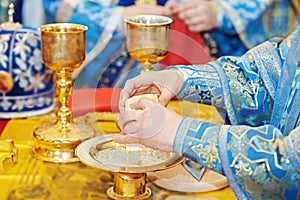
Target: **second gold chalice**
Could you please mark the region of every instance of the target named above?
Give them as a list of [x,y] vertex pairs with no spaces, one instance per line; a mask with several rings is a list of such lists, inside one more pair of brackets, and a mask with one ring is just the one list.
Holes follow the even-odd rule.
[[169,47],[170,30],[173,20],[168,17],[157,15],[139,15],[126,18],[125,21],[127,25],[127,36],[126,45],[129,53],[131,57],[139,62],[143,66],[142,72],[148,71],[152,71],[155,64],[163,59],[167,55]]
[[71,77],[72,73],[75,69],[79,68],[85,59],[86,47],[86,34],[87,27],[79,24],[61,23],[40,26],[42,47],[42,57],[46,66],[54,70],[56,74],[56,90],[60,104],[56,116],[57,118],[55,122],[44,124],[36,128],[33,135],[36,142],[36,144],[32,151],[33,155],[37,158],[46,161],[60,163],[65,163],[77,161],[79,160],[75,154],[75,149],[82,141],[95,136],[95,132],[93,128],[85,124],[78,124],[73,121],[72,112],[68,106],[68,102],[72,92],[73,86],[73,82]]

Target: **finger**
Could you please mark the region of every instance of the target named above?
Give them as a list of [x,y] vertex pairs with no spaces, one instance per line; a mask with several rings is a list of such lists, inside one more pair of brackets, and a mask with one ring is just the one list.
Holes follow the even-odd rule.
[[192,9],[186,9],[188,10],[184,10],[178,13],[178,17],[183,20],[184,20],[184,21],[189,19],[193,17],[195,15],[192,13]]
[[127,123],[138,120],[140,117],[140,113],[135,111],[126,111],[121,114],[117,120],[117,123],[121,130],[123,130]]
[[151,75],[149,78],[148,72],[146,72],[136,77],[131,79],[126,82],[124,87],[120,94],[119,107],[120,112],[123,112],[125,109],[125,104],[126,100],[132,96],[137,93],[138,89],[139,91],[143,91],[143,88],[148,88],[146,87],[152,84],[152,82]]
[[208,30],[204,24],[198,24],[196,25],[192,25],[188,26],[188,29],[192,32],[198,32],[196,33],[201,32]]
[[169,7],[162,6],[158,6],[157,11],[159,12],[157,13],[153,13],[155,14],[159,14],[165,16],[171,16],[172,14],[172,13]]
[[147,86],[147,83],[143,77],[144,75],[142,74],[138,76],[127,81],[126,82],[124,87],[121,91],[120,96],[120,105],[124,107],[123,108],[125,107],[125,101],[136,93],[140,88],[145,87],[146,84]]
[[150,94],[157,94],[155,95],[159,96],[161,92],[160,93],[160,89],[159,85],[154,82],[155,83],[152,83],[144,87],[142,87],[137,91],[136,92],[134,95]]
[[141,4],[137,6],[138,9],[140,14],[150,14],[165,15],[165,16],[171,14],[169,7],[162,6],[158,5],[145,4]]
[[127,143],[138,143],[139,141],[138,139],[127,135],[123,135],[119,134],[120,135],[114,135],[112,138],[115,142],[120,143],[124,143],[122,144]]
[[199,24],[192,25],[188,25],[188,29],[193,32],[199,32],[208,31],[212,29],[213,28],[204,23],[197,23]]
[[169,90],[162,90],[162,92],[158,99],[158,102],[163,106],[165,106],[169,103],[170,99],[171,99],[175,96],[177,95],[173,93]]
[[137,121],[131,121],[127,123],[126,123],[122,130],[123,133],[130,135],[132,135],[132,137],[138,137],[138,133],[141,128],[141,126],[137,124]]
[[130,91],[130,88],[126,88],[126,90],[121,90],[120,94],[119,103],[118,108],[119,106],[119,110],[121,113],[125,111],[125,103],[129,97],[129,92],[127,91]]
[[171,11],[174,13],[172,14],[177,14],[181,12],[189,9],[193,7],[194,6],[194,2],[190,1],[185,1],[187,2],[183,2],[175,4],[170,5]]
[[194,17],[185,20],[185,24],[189,26],[195,26],[201,24],[205,24],[204,21],[205,20],[203,16],[199,15],[195,16],[192,16]]
[[130,97],[132,93],[134,93],[136,89],[135,90],[135,85],[134,80],[130,79],[131,80],[128,80],[125,84],[124,90],[123,88],[120,93],[119,104],[119,108],[120,112],[123,112],[125,109],[125,104],[126,100]]
[[203,11],[203,8],[201,6],[197,5],[196,5],[192,7],[187,10],[185,10],[179,13],[178,17],[183,20],[185,21],[190,20],[196,17],[196,18],[202,15],[204,15],[205,11]]

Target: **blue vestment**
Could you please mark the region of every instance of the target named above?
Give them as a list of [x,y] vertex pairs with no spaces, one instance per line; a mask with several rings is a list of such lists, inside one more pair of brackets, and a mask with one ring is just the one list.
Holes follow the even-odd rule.
[[225,174],[231,187],[238,199],[299,199],[300,195],[300,88],[300,26],[291,35],[284,40],[277,38],[272,39],[252,49],[240,57],[226,56],[204,65],[184,66],[173,66],[168,69],[179,69],[184,75],[185,81],[182,89],[177,98],[213,105],[226,111],[229,125],[219,125],[195,119],[184,117],[178,129],[174,144],[176,152],[220,173]]
[[213,60],[221,56],[228,55],[240,56],[253,47],[273,37],[286,37],[296,28],[299,23],[300,17],[300,5],[299,0],[253,0],[249,1],[239,0],[217,0],[218,7],[217,12],[218,22],[218,26],[211,31],[201,33],[205,43]]

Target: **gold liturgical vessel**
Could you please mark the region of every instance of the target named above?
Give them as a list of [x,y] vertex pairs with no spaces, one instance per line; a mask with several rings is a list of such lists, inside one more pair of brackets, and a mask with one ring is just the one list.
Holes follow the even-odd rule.
[[114,179],[113,186],[107,190],[107,194],[111,199],[124,200],[134,199],[135,200],[140,200],[149,199],[151,196],[151,190],[146,186],[147,182],[146,172],[162,170],[172,167],[184,161],[184,158],[173,152],[166,152],[149,148],[140,144],[120,144],[116,143],[112,140],[113,134],[110,135],[98,136],[85,141],[83,143],[79,144],[75,151],[80,161],[90,166],[97,168],[114,172]]
[[93,128],[88,125],[74,123],[72,113],[68,106],[68,102],[72,92],[73,86],[73,82],[71,77],[72,73],[75,69],[79,68],[85,59],[86,47],[86,34],[87,27],[79,24],[61,23],[57,23],[55,24],[48,24],[40,27],[41,34],[42,56],[44,62],[46,66],[55,71],[56,75],[56,90],[59,101],[59,108],[55,118],[57,118],[55,122],[44,124],[36,128],[33,135],[36,142],[36,144],[32,151],[33,155],[37,158],[46,161],[60,163],[65,163],[77,161],[79,160],[75,154],[75,149],[82,141],[95,136],[95,132]]
[[[90,166],[114,172],[114,185],[107,190],[107,194],[111,199],[126,200],[131,199],[138,200],[149,199],[151,196],[151,190],[146,186],[147,182],[146,172],[162,170],[172,167],[180,163],[185,159],[173,152],[166,152],[153,149],[144,146],[140,144],[121,144],[115,143],[112,139],[113,135],[101,136],[90,139],[80,144],[76,149],[76,154],[82,162]],[[164,58],[168,52],[169,44],[169,35],[172,19],[167,17],[155,15],[138,15],[126,19],[127,27],[127,48],[131,57],[140,62],[143,67],[143,71],[151,71],[156,63]]]
[[132,58],[136,60],[141,64],[143,68],[142,72],[147,71],[153,70],[155,64],[163,59],[167,55],[169,47],[170,33],[170,28],[173,21],[171,18],[163,16],[155,15],[139,15],[126,18],[125,21],[127,25],[127,40],[126,45],[129,53]]

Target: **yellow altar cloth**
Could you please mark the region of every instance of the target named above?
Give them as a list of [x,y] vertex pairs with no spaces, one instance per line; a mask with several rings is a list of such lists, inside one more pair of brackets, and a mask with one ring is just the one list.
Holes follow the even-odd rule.
[[[0,200],[62,200],[67,200],[71,199],[84,200],[109,199],[106,194],[107,189],[112,186],[113,180],[113,173],[103,170],[93,168],[79,162],[64,164],[59,164],[41,161],[33,157],[30,152],[34,144],[33,135],[34,129],[42,123],[54,120],[54,114],[34,117],[23,119],[13,119],[9,121],[1,135],[1,139],[13,139],[18,150],[18,162],[12,167],[2,174],[0,174]],[[215,199],[236,199],[229,186],[215,191],[199,193],[190,193],[176,192],[163,189],[149,182],[148,186],[152,191],[152,195],[151,199],[156,200],[161,200],[173,197],[176,199],[210,200]],[[118,113],[97,112],[89,113],[83,116],[76,118],[75,121],[81,121],[91,124],[98,132],[98,134],[107,134],[119,132],[114,120]],[[206,120],[211,120],[211,116],[203,115],[203,113],[211,113],[216,122],[222,123],[211,107],[204,106],[200,108],[202,114],[198,113],[200,117]],[[182,108],[175,102],[168,105],[177,112],[182,112]],[[189,114],[193,114],[193,111],[184,110]]]

